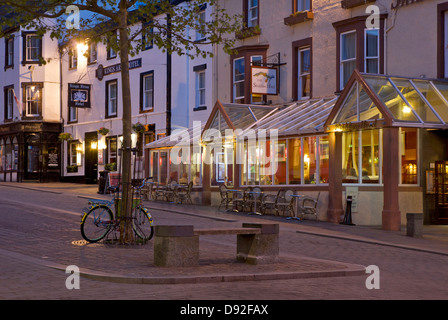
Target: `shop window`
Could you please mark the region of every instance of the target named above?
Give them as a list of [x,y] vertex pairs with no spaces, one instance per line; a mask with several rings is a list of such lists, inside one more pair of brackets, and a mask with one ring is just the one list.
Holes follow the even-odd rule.
[[74,166],[78,167],[82,165],[82,144],[78,141],[71,141],[73,142],[69,142],[69,166],[75,167]]
[[159,152],[155,151],[157,152],[152,151],[151,153],[150,160],[150,175],[152,178],[154,182],[160,182],[159,179],[159,169],[158,171],[159,165]]
[[328,136],[322,136],[320,137],[319,138],[319,148],[318,152],[319,158],[319,169],[320,183],[328,183],[329,171],[329,145]]
[[381,159],[381,131],[377,130],[364,130],[366,131],[348,132],[343,134],[342,141],[342,161],[343,167],[342,169],[343,183],[361,183],[365,184],[370,183],[380,183]]
[[401,156],[401,184],[418,184],[418,129],[414,128],[401,128],[400,142]]
[[303,164],[304,178],[305,184],[316,184],[317,174],[317,140],[315,136],[303,138]]
[[301,184],[302,180],[302,174],[301,176],[302,169],[301,164],[302,166],[301,138],[294,139],[288,139],[288,149],[289,160],[288,164],[289,184]]
[[107,157],[106,162],[109,164],[117,163],[118,159],[117,157],[118,155],[117,137],[108,137],[107,139],[106,137],[107,151]]
[[109,117],[113,117],[117,116],[117,101],[118,103],[117,94],[118,96],[117,87],[117,82],[116,80],[112,80],[107,82],[106,83],[106,116]]

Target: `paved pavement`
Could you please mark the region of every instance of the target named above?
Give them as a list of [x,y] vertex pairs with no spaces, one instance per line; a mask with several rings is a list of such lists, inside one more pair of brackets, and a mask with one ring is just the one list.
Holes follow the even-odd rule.
[[[396,248],[448,257],[448,226],[424,226],[423,239],[407,237],[405,229],[397,232],[384,231],[378,228],[340,225],[314,221],[298,221],[270,216],[258,217],[219,211],[215,208],[187,205],[177,205],[159,202],[145,201],[145,205],[153,212],[157,224],[191,224],[208,227],[231,226],[241,226],[242,221],[274,221],[280,223],[280,261],[274,264],[253,266],[235,262],[235,236],[200,237],[200,266],[193,268],[157,268],[152,265],[152,242],[142,246],[126,246],[110,243],[87,244],[83,241],[79,232],[79,225],[73,223],[75,216],[80,219],[80,211],[76,209],[79,201],[89,197],[102,198],[110,198],[105,195],[98,195],[96,186],[62,183],[35,184],[31,183],[0,183],[0,190],[7,192],[31,190],[36,191],[44,200],[53,196],[76,195],[78,202],[68,197],[63,209],[57,208],[52,204],[35,201],[31,205],[26,201],[18,202],[13,199],[3,199],[3,208],[22,208],[32,210],[41,217],[40,230],[36,230],[30,219],[29,231],[26,225],[22,226],[23,230],[16,230],[6,225],[4,229],[0,228],[0,255],[3,262],[2,266],[11,272],[18,266],[35,269],[65,271],[68,265],[77,265],[83,277],[106,282],[115,282],[133,284],[189,284],[222,283],[263,280],[287,281],[293,279],[331,278],[336,279],[366,275],[365,269],[366,265],[356,264],[329,258],[311,258],[297,253],[301,250],[288,250],[288,246],[294,243],[294,235],[310,235],[324,239],[328,238],[391,248]],[[31,238],[16,242],[23,232],[33,233]],[[54,223],[54,219],[72,223],[68,225]],[[48,237],[48,231],[53,229],[56,237]],[[59,273],[59,277],[66,278],[66,274]]]

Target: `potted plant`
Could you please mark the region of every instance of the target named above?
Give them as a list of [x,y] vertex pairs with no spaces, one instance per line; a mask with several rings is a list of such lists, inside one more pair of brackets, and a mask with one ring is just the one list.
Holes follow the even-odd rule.
[[104,169],[108,171],[115,171],[117,170],[117,166],[116,162],[111,162],[113,163],[108,163],[104,165]]
[[101,136],[106,136],[109,132],[110,130],[108,128],[102,127],[101,128],[97,130],[99,134],[103,135]]
[[145,130],[145,126],[139,122],[135,123],[137,124],[133,124],[132,128],[136,133],[140,134],[144,132]]
[[59,139],[60,141],[64,141],[72,139],[72,135],[69,133],[67,133],[63,132],[59,134]]

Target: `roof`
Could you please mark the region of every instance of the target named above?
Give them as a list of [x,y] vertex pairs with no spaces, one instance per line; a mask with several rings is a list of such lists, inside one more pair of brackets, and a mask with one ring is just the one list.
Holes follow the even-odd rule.
[[379,122],[387,126],[415,127],[441,129],[448,129],[448,82],[434,79],[408,78],[395,76],[363,74],[355,70],[342,93],[334,109],[327,120],[325,125],[329,127],[340,124],[368,122]]

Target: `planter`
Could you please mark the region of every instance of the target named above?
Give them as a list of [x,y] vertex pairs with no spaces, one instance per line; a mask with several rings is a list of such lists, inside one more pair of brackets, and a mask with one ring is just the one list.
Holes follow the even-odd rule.
[[287,25],[293,25],[311,20],[314,18],[314,15],[312,11],[304,11],[302,12],[298,12],[288,17],[284,18],[284,24]]
[[102,127],[98,130],[97,130],[99,134],[103,135],[101,136],[106,136],[109,132],[110,130],[104,127]]
[[66,133],[62,132],[64,133],[60,133],[58,138],[59,138],[60,141],[65,141],[70,140],[72,139],[72,135],[70,133]]

